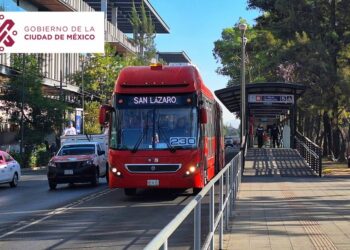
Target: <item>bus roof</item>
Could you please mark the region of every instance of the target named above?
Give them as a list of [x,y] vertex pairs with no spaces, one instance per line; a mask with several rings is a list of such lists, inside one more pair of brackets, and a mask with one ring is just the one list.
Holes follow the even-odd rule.
[[122,69],[116,82],[114,92],[122,94],[131,94],[140,93],[145,94],[180,93],[184,93],[201,92],[210,99],[214,99],[214,97],[210,90],[206,87],[196,67],[192,65],[182,66],[168,66],[133,66]]

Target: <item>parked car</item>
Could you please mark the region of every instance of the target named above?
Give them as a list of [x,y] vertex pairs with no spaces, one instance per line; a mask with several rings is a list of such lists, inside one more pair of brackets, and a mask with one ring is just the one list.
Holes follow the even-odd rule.
[[232,147],[236,146],[240,144],[240,140],[239,136],[225,136],[224,140],[225,144],[225,147],[230,146]]
[[0,184],[8,183],[11,187],[16,187],[18,184],[19,180],[21,176],[21,169],[19,163],[11,156],[7,153],[3,151],[0,151]]
[[108,171],[108,167],[106,153],[102,148],[102,144],[98,142],[78,142],[76,143],[68,143],[62,146],[56,155],[48,162],[48,173],[47,175],[50,189],[56,189],[57,184],[67,183],[71,184],[75,183],[90,182],[93,186],[97,186],[99,183],[99,178],[107,175]]

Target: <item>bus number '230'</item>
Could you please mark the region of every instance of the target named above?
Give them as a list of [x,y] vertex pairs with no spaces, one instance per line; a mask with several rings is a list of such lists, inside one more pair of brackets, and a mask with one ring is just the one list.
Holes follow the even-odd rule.
[[173,146],[189,146],[196,145],[196,138],[194,137],[170,137],[170,145]]

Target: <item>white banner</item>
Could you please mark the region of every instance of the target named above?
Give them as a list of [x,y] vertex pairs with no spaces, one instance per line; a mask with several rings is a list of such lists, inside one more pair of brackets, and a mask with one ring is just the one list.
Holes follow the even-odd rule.
[[104,53],[104,12],[0,12],[0,53]]

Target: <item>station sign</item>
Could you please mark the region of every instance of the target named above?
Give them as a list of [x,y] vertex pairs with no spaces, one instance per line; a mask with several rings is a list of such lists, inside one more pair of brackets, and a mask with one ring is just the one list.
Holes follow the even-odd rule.
[[294,95],[268,94],[249,94],[248,97],[248,102],[251,103],[274,103],[293,104],[294,102]]

